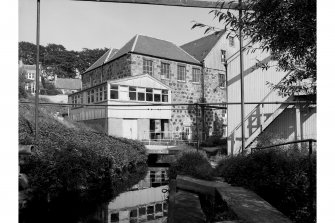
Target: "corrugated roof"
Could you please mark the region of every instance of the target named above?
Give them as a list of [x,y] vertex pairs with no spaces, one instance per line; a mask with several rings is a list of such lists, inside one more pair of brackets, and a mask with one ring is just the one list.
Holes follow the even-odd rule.
[[113,57],[113,55],[119,50],[115,49],[112,49],[112,48],[110,49],[106,52],[94,63],[84,72],[86,72],[90,71],[96,68],[101,66],[102,64],[106,63],[109,59]]
[[224,33],[224,31],[219,31],[212,34],[193,41],[185,44],[180,47],[183,49],[197,59],[197,60],[202,61],[205,59],[208,54],[219,40]]
[[55,84],[55,88],[60,89],[69,89],[74,90],[81,89],[81,79],[77,79],[63,78],[56,78],[55,81],[54,86]]

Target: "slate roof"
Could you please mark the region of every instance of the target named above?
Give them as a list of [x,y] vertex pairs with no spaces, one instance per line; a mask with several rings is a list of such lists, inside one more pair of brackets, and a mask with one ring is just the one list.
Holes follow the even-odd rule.
[[112,48],[110,49],[105,53],[94,63],[84,72],[87,72],[101,66],[101,65],[105,63],[110,59],[111,59],[114,54],[119,50],[116,49],[112,49]]
[[76,90],[81,89],[81,84],[82,86],[81,79],[62,78],[57,78],[56,80],[55,78],[55,84],[54,82],[55,88],[60,89],[65,89]]
[[98,67],[105,63],[116,59],[128,53],[136,53],[149,56],[178,61],[195,64],[199,64],[200,66],[200,61],[199,61],[180,47],[171,42],[151,37],[140,35],[136,35],[131,39],[119,50],[114,49],[108,51],[101,57],[91,66],[85,71],[85,73]]
[[212,49],[222,36],[224,33],[224,31],[219,31],[212,34],[190,42],[183,45],[180,47],[183,49],[198,60],[203,61]]

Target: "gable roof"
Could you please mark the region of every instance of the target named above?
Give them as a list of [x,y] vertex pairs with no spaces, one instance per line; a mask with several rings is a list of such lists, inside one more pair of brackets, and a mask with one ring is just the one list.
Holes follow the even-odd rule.
[[219,31],[212,34],[190,42],[183,45],[180,47],[183,49],[194,57],[199,61],[203,61],[216,44],[220,39],[225,32],[223,31]]
[[95,62],[85,71],[85,73],[94,69],[101,66],[102,65],[108,61],[108,60],[112,58],[115,53],[117,53],[118,50],[116,49],[112,49],[112,48],[110,49],[106,52]]
[[54,86],[55,84],[55,88],[60,89],[67,89],[74,90],[81,89],[81,79],[62,78],[61,78],[56,78],[55,81]]

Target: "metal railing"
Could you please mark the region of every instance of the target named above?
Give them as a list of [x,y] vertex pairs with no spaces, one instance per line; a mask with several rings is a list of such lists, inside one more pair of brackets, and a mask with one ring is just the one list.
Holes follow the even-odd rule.
[[313,176],[313,172],[314,170],[312,158],[313,150],[313,143],[317,143],[317,140],[313,139],[305,139],[303,140],[299,140],[282,143],[269,146],[261,147],[251,148],[251,153],[253,153],[256,151],[260,151],[271,148],[281,148],[281,146],[289,145],[294,144],[300,144],[308,142],[308,162],[309,160],[308,166],[309,170],[308,170],[309,190],[309,207],[308,205],[309,212],[314,219],[316,214],[314,208],[313,208],[315,200],[313,188],[315,183],[315,180]]
[[195,145],[197,144],[197,140],[193,140],[190,138],[190,134],[185,133],[187,132],[179,131],[158,131],[160,132],[152,131],[144,131],[144,139],[142,139],[142,142],[146,145],[162,145],[171,146],[183,144],[190,144]]

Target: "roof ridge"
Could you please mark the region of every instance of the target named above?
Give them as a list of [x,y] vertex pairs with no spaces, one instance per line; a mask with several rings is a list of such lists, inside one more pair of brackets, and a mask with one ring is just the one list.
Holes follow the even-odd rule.
[[135,47],[137,43],[138,37],[140,35],[136,34],[135,39],[134,41],[130,52],[134,52]]
[[112,51],[112,47],[111,49],[110,47],[109,52],[103,63],[103,64],[107,62],[105,61],[108,61],[108,59]]

